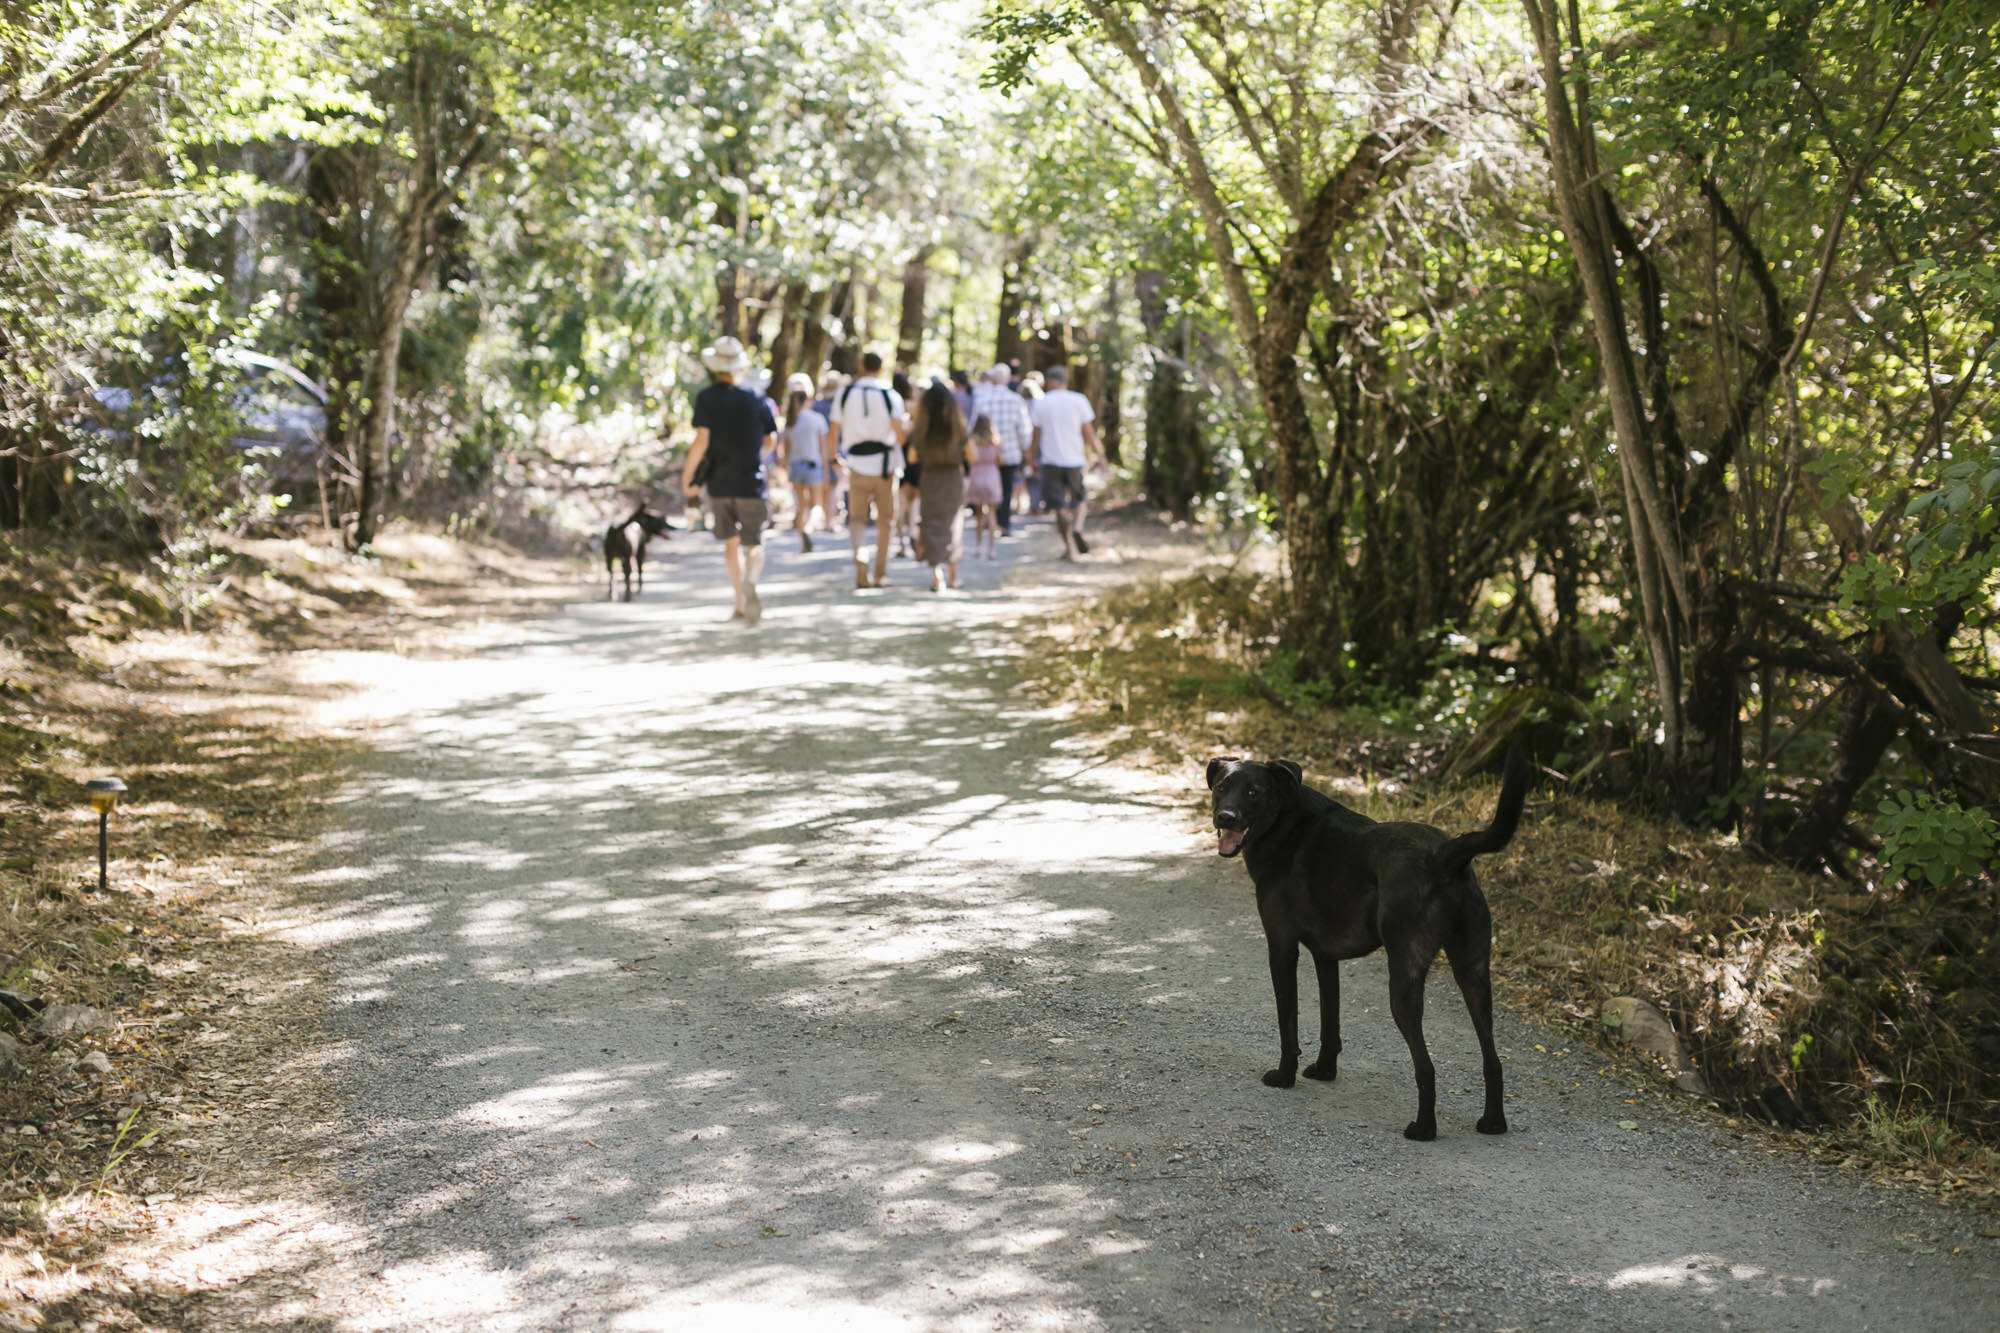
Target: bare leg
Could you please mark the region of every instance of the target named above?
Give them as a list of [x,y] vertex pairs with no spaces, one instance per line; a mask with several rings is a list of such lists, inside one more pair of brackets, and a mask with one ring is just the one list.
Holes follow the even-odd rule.
[[744,572],[740,537],[729,537],[725,543],[725,562],[734,598],[735,612],[739,614],[744,611]]
[[894,520],[894,483],[892,479],[884,482],[880,489],[875,492],[874,505],[876,512],[877,546],[873,569],[873,583],[877,586],[885,585]]

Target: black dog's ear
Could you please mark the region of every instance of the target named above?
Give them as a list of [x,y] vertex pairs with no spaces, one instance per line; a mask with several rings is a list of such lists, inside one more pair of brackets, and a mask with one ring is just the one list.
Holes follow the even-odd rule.
[[1207,786],[1212,790],[1228,771],[1229,766],[1241,762],[1237,756],[1222,756],[1209,760],[1206,771]]
[[1294,781],[1302,784],[1302,769],[1297,763],[1286,760],[1276,760],[1272,766],[1289,774]]

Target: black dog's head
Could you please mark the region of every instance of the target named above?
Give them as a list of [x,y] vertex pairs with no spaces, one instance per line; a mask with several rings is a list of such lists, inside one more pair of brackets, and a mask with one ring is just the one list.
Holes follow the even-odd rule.
[[629,522],[637,521],[649,537],[665,537],[669,530],[669,525],[665,515],[652,511],[642,502]]
[[1213,823],[1218,832],[1218,852],[1225,858],[1237,856],[1248,840],[1266,829],[1294,805],[1303,780],[1299,765],[1288,761],[1262,763],[1229,756],[1212,759],[1207,766],[1207,781],[1212,793]]

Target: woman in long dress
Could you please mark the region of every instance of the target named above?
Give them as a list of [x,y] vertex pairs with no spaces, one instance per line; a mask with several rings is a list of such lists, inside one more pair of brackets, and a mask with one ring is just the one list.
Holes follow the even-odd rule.
[[907,446],[921,467],[919,510],[921,555],[932,568],[932,591],[959,586],[958,564],[962,554],[962,534],[966,467],[970,461],[967,433],[962,414],[947,384],[935,379],[922,395],[912,419]]

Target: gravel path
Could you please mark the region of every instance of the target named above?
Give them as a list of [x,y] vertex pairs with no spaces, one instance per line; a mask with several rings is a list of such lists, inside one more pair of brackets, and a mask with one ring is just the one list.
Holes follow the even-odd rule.
[[[1074,588],[1131,574],[1114,549],[1051,583],[1053,536],[1041,529],[1009,547],[1008,570],[970,561],[967,594],[932,598],[905,561],[897,589],[855,594],[841,548],[804,558],[775,543],[760,629],[729,625],[717,550],[677,535],[639,603],[581,605],[457,661],[376,659],[378,738],[290,936],[318,950],[337,999],[335,1077],[348,1107],[334,1161],[347,1193],[332,1204],[358,1242],[318,1260],[297,1318],[342,1329],[1137,1328],[1993,1328],[2000,1319],[2000,1253],[1979,1223],[1802,1165],[1596,1073],[1590,1053],[1503,1014],[1512,1135],[1479,1137],[1477,1051],[1447,970],[1432,978],[1429,1030],[1440,1076],[1440,1139],[1405,1142],[1414,1089],[1376,960],[1346,965],[1346,1048],[1338,1084],[1264,1089],[1276,1041],[1261,940],[1241,865],[1217,859],[1184,791],[1100,760],[1051,714],[1007,693],[1010,623]],[[328,658],[325,670],[362,673],[364,659]]]

